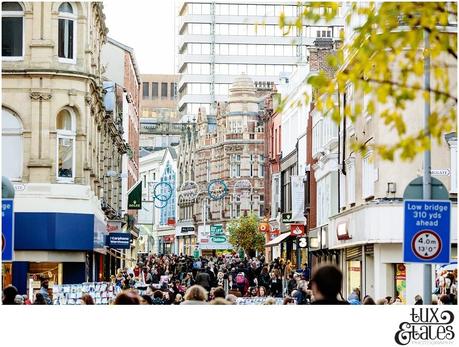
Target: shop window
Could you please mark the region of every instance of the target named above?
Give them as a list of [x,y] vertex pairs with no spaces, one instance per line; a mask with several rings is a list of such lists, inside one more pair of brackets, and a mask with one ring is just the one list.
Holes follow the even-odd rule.
[[23,42],[24,22],[24,11],[21,5],[17,2],[2,2],[2,57],[8,59],[22,59],[24,54],[23,51],[24,46]]
[[73,9],[71,4],[67,2],[61,4],[59,8],[58,31],[58,56],[62,61],[67,62],[75,62],[76,41],[75,38],[75,22],[76,16]]
[[12,180],[21,180],[22,176],[23,154],[23,141],[22,136],[23,128],[20,119],[10,111],[2,107],[2,174]]
[[76,133],[75,128],[75,117],[71,109],[65,108],[59,112],[56,119],[57,141],[57,156],[56,173],[57,181],[62,182],[73,182],[75,175],[75,137]]

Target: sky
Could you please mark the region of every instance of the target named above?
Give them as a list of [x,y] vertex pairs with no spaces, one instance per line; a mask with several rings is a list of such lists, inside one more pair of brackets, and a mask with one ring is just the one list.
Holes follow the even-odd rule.
[[103,0],[104,11],[106,18],[106,24],[109,30],[108,36],[123,44],[133,48],[141,74],[172,74],[175,72],[174,27],[175,9],[173,0]]

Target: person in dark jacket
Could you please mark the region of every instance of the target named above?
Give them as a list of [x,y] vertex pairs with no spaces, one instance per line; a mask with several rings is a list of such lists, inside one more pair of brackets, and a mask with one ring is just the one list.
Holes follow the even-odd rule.
[[282,278],[278,270],[274,269],[271,273],[270,286],[269,284],[270,291],[270,295],[276,297],[282,297]]
[[211,281],[210,277],[208,273],[204,271],[200,271],[196,277],[195,284],[198,285],[202,286],[204,288],[208,291],[210,291],[210,285]]
[[18,293],[18,292],[17,288],[11,285],[3,289],[3,293],[2,302],[3,305],[16,305],[15,298]]
[[267,288],[269,288],[270,282],[270,276],[267,267],[263,267],[260,274],[258,278],[258,285]]
[[350,304],[345,301],[341,301],[336,298],[341,291],[342,287],[342,283],[343,277],[341,272],[336,266],[332,265],[323,265],[316,270],[312,277],[311,282],[314,300],[311,304],[318,305],[333,305]]

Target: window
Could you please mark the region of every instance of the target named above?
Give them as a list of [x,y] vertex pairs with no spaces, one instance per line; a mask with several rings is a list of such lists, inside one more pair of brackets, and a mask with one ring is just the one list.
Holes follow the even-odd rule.
[[240,177],[241,173],[241,159],[240,155],[232,155],[231,157],[231,161],[230,165],[231,165],[230,173],[230,177],[233,178]]
[[176,83],[170,83],[170,97],[171,99],[175,98],[176,94]]
[[265,5],[257,5],[256,12],[257,10],[257,16],[265,16],[266,12],[265,11]]
[[256,9],[256,5],[248,5],[248,15],[251,16],[255,16],[257,15],[256,11],[257,13]]
[[240,17],[241,16],[246,16],[248,13],[247,5],[243,5],[242,4],[238,5],[239,9],[238,13]]
[[157,82],[152,82],[152,93],[151,98],[154,99],[158,98],[159,94],[158,96],[159,88],[159,83]]
[[281,193],[282,197],[282,208],[283,212],[286,212],[291,211],[291,189],[290,170],[288,169],[284,171],[283,171],[281,175],[282,175],[282,189]]
[[374,196],[374,165],[372,161],[371,153],[366,155],[363,159],[362,164],[362,196],[364,199],[369,197]]
[[254,177],[254,156],[255,155],[251,154],[249,160],[250,168],[249,175],[250,177]]
[[21,180],[22,176],[22,162],[23,154],[22,133],[23,129],[20,119],[7,109],[2,108],[2,174],[12,180]]
[[233,4],[229,5],[229,15],[233,16],[237,16],[238,14],[238,5],[231,5]]
[[265,162],[264,155],[258,155],[258,176],[259,178],[263,178],[265,175]]
[[339,201],[339,205],[340,209],[344,207],[345,207],[346,203],[345,196],[345,178],[346,176],[341,173],[341,170],[338,171],[339,179],[339,194],[340,192]]
[[161,85],[161,97],[163,98],[167,98],[167,93],[168,87],[167,89],[167,84],[166,82],[162,82]]
[[74,169],[75,167],[75,118],[72,109],[65,108],[59,112],[56,119],[57,141],[57,160],[56,171],[57,181],[66,182],[73,182],[75,175]]
[[23,42],[23,37],[24,11],[20,4],[16,2],[2,2],[2,57],[8,57],[14,59],[22,58],[24,45]]
[[73,11],[71,4],[67,2],[60,4],[59,10],[58,33],[58,57],[66,61],[70,61],[74,62],[75,58],[75,46],[76,42],[75,37],[75,28],[74,24],[76,17]]
[[264,203],[264,195],[260,195],[259,198],[259,215],[260,217],[264,217],[264,211],[265,213],[264,208],[265,210]]
[[244,56],[248,55],[247,54],[247,45],[239,45],[238,49],[239,51],[239,55]]
[[145,99],[149,97],[149,83],[147,82],[143,82],[143,98]]
[[347,194],[348,204],[351,204],[355,203],[355,178],[356,180],[355,173],[355,160],[354,158],[350,158],[348,163],[347,164]]
[[238,55],[238,46],[234,44],[230,44],[232,45],[229,45],[229,55]]
[[275,46],[273,45],[267,45],[266,48],[266,56],[274,56],[275,54],[274,55],[275,50]]

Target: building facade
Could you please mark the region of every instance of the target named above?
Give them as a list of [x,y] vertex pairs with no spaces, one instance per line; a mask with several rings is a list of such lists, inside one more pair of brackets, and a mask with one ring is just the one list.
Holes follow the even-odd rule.
[[293,1],[275,1],[234,3],[222,0],[214,1],[190,0],[192,1],[179,1],[177,18],[178,70],[181,79],[178,83],[178,108],[182,115],[197,115],[199,109],[205,109],[207,114],[215,114],[216,102],[227,101],[229,88],[235,77],[244,72],[254,80],[279,83],[279,74],[292,72],[296,64],[307,60],[307,47],[317,37],[338,37],[344,23],[341,15],[333,21],[324,25],[308,23],[304,23],[301,30],[294,29],[284,35],[278,25],[280,13],[284,13],[287,19],[294,20],[302,11],[302,6]]
[[2,172],[16,185],[16,196],[14,201],[15,225],[14,262],[3,266],[10,266],[13,284],[23,293],[27,291],[28,279],[35,276],[48,279],[53,283],[77,283],[97,279],[101,270],[96,263],[97,250],[105,246],[105,217],[101,207],[105,177],[105,168],[108,155],[104,146],[106,138],[100,127],[104,122],[102,72],[99,62],[101,49],[106,39],[107,29],[104,22],[103,4],[94,2],[48,2],[32,3],[4,2],[2,6],[2,28],[9,34],[7,39],[2,40]]
[[138,66],[133,49],[109,37],[102,49],[101,58],[104,69],[104,82],[106,122],[101,129],[107,133],[107,139],[111,134],[116,135],[114,143],[104,142],[108,152],[113,154],[109,157],[105,168],[108,177],[107,182],[104,186],[104,194],[108,196],[103,200],[103,207],[109,221],[109,233],[124,230],[130,233],[133,240],[129,251],[112,249],[108,250],[111,265],[110,272],[115,273],[118,265],[131,264],[136,257],[138,242],[138,231],[135,225],[136,211],[127,211],[127,192],[139,178],[139,101],[140,85],[141,81]]
[[152,150],[165,148],[169,146],[173,146],[178,145],[181,133],[180,120],[177,109],[177,87],[178,75],[142,74],[141,126],[140,137],[140,146],[151,151]]
[[[230,87],[229,102],[218,104],[216,117],[206,114],[204,109],[198,115],[195,134],[195,146],[187,142],[193,140],[193,136],[187,130],[184,140],[189,149],[190,157],[185,153],[181,154],[179,161],[179,187],[186,182],[187,177],[194,178],[198,193],[194,203],[181,199],[181,191],[178,192],[179,209],[184,211],[178,215],[186,219],[178,221],[192,224],[197,232],[197,244],[203,253],[214,253],[218,250],[230,249],[231,245],[227,242],[226,225],[230,220],[239,218],[242,214],[253,212],[258,216],[263,217],[265,212],[264,201],[264,177],[265,173],[264,126],[260,113],[260,103],[264,106],[264,98],[257,96],[255,85],[247,75],[240,75]],[[213,193],[214,185],[221,184],[226,187],[226,194]],[[224,234],[225,242],[213,242],[212,233]],[[190,170],[184,167],[187,160],[194,164]]]

